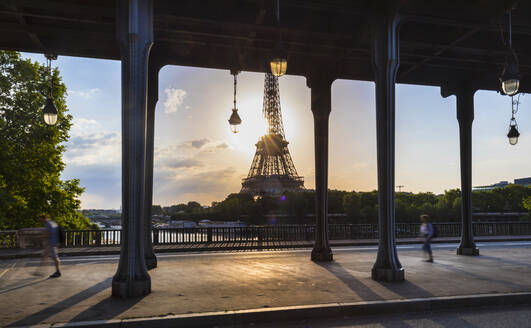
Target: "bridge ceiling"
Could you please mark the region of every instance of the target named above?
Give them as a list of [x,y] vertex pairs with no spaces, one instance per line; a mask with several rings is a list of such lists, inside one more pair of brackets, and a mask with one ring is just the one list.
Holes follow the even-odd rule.
[[[306,75],[317,67],[328,69],[339,78],[365,80],[372,80],[370,32],[371,16],[375,9],[371,0],[281,0],[280,26],[276,26],[272,0],[155,0],[155,44],[152,53],[168,64],[225,69],[237,67],[243,70],[264,72],[268,69],[267,60],[281,33],[283,45],[289,52],[288,74]],[[498,78],[507,53],[507,30],[508,16],[506,12],[509,1],[490,0],[450,1],[401,0],[399,10],[404,18],[400,31],[401,63],[398,82],[439,86],[449,80],[466,78],[474,81],[482,89],[498,90]],[[115,2],[106,0],[5,0],[0,3],[0,48],[32,52],[54,51],[58,54],[119,60],[119,50],[115,35]],[[513,13],[513,45],[519,58],[522,77],[522,90],[531,92],[531,1],[520,1]]]

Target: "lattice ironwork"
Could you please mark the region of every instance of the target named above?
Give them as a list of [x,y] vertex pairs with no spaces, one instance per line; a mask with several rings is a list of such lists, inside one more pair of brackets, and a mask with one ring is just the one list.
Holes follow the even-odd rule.
[[289,142],[286,141],[282,121],[278,78],[269,73],[265,75],[264,89],[263,114],[267,121],[268,125],[267,135],[261,136],[256,145],[256,152],[250,169],[247,177],[243,179],[241,193],[249,193],[255,195],[278,195],[287,191],[304,191],[304,181],[302,177],[298,175],[289,152],[288,147]]

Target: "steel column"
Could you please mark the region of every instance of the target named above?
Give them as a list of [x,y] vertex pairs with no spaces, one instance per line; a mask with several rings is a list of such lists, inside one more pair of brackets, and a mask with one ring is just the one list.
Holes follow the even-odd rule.
[[311,255],[312,261],[333,261],[333,255],[329,244],[328,209],[328,146],[329,124],[329,117],[331,110],[331,86],[333,79],[327,76],[317,74],[313,74],[307,78],[307,83],[311,90],[311,109],[313,114],[314,120],[315,160],[315,202],[316,224],[316,237],[314,246]]
[[475,89],[466,88],[462,88],[456,93],[457,113],[457,117],[459,125],[460,151],[461,185],[461,204],[462,226],[461,242],[457,250],[457,255],[479,255],[479,250],[475,245],[472,226],[472,125],[474,117],[474,97]]
[[376,101],[377,149],[378,185],[378,199],[379,241],[377,258],[372,270],[372,279],[380,281],[404,281],[404,270],[398,258],[395,241],[395,206],[394,201],[395,147],[395,85],[399,63],[398,34],[398,19],[395,13],[385,9],[375,16],[372,35],[373,47],[372,52],[375,77]]
[[155,111],[158,100],[158,82],[159,74],[162,64],[154,55],[157,51],[155,45],[150,54],[148,70],[148,90],[147,113],[146,153],[145,180],[144,228],[144,256],[146,265],[149,270],[157,267],[157,259],[153,249],[152,232],[152,215],[153,193],[153,173],[154,151],[154,137],[155,115]]
[[118,269],[112,281],[112,295],[124,298],[145,295],[151,292],[151,281],[145,265],[143,243],[145,178],[147,112],[147,74],[149,53],[153,42],[153,0],[117,0],[117,36],[119,41],[122,64],[122,210],[122,232],[120,259]]

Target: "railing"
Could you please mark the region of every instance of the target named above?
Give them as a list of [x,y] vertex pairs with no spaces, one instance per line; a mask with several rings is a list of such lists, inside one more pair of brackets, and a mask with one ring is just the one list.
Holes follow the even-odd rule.
[[[188,228],[154,229],[152,233],[153,245],[167,245],[236,242],[254,242],[291,241],[305,241],[312,242],[315,238],[315,225],[269,225],[267,226],[232,227],[210,227]],[[82,247],[119,246],[121,239],[121,230],[67,230],[65,234],[65,247]],[[345,240],[378,239],[378,224],[331,224],[329,228],[329,240]],[[485,223],[473,223],[474,236],[531,235],[531,222],[489,222]],[[396,238],[414,238],[419,235],[420,223],[397,223],[396,228]],[[461,222],[453,223],[435,223],[439,237],[459,237],[461,233]],[[0,248],[12,248],[17,247],[17,231],[0,231]]]
[[119,246],[121,238],[121,230],[117,229],[111,230],[65,230],[65,239],[64,246],[67,247],[106,246]]

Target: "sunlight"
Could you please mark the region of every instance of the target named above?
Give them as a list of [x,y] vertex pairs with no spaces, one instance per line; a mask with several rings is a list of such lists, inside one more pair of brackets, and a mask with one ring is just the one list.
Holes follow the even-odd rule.
[[267,129],[267,124],[262,114],[262,95],[248,95],[241,97],[238,103],[239,113],[242,120],[239,133],[234,134],[227,127],[225,134],[227,139],[234,148],[236,150],[251,158],[256,150],[255,145],[259,138],[265,134]]
[[[281,99],[281,104],[283,123],[286,140],[289,142],[292,140],[294,140],[297,134],[297,114],[293,108],[292,109],[288,108],[282,104],[282,98]],[[282,93],[281,92],[281,97],[282,97]]]
[[[228,129],[226,129],[225,135],[234,149],[252,158],[256,149],[255,145],[259,138],[267,133],[267,123],[262,114],[263,98],[263,93],[250,95],[248,94],[239,98],[238,102],[239,114],[243,122],[239,127],[239,132],[235,134]],[[281,103],[284,131],[288,142],[296,137],[297,125],[296,112],[287,108],[283,104],[281,90]]]

